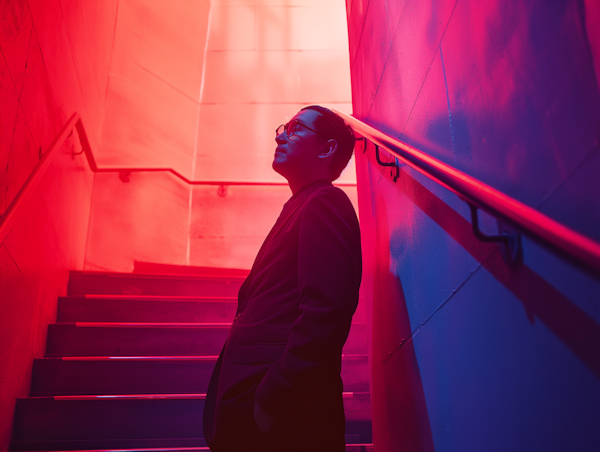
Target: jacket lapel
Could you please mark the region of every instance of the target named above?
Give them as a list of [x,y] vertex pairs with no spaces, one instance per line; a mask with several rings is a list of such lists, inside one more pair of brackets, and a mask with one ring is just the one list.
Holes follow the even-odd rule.
[[240,288],[238,295],[238,313],[242,310],[247,289],[252,280],[253,274],[255,270],[258,266],[271,240],[275,238],[283,227],[288,221],[300,208],[308,199],[312,194],[322,187],[331,185],[331,182],[318,181],[306,187],[299,195],[296,199],[290,199],[282,211],[279,217],[263,243],[256,257],[251,270],[248,276]]

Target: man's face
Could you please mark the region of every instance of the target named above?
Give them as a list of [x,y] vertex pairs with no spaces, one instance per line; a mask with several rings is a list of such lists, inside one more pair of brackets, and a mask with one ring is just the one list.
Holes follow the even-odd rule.
[[280,134],[276,138],[277,145],[272,166],[275,171],[288,179],[297,175],[309,174],[318,163],[318,156],[323,150],[325,145],[316,133],[310,129],[316,130],[314,122],[320,113],[314,110],[309,109],[301,111],[292,118],[299,122],[295,132],[292,136],[288,136],[285,130]]

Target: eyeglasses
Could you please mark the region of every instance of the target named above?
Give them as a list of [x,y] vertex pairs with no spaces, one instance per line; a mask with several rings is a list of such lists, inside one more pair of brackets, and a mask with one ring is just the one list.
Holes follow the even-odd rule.
[[281,124],[276,130],[276,136],[278,136],[285,131],[287,136],[290,137],[295,134],[299,124],[318,135],[318,132],[295,119],[294,119],[286,124]]

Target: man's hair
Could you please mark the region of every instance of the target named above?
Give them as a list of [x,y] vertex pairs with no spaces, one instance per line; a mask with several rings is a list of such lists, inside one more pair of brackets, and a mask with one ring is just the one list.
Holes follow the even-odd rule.
[[338,147],[336,151],[333,155],[330,167],[331,180],[333,181],[337,179],[350,160],[354,149],[355,142],[355,138],[353,130],[339,115],[324,107],[316,105],[313,105],[302,108],[302,110],[312,109],[321,114],[316,118],[314,123],[316,131],[320,138],[326,141],[330,139],[336,140]]

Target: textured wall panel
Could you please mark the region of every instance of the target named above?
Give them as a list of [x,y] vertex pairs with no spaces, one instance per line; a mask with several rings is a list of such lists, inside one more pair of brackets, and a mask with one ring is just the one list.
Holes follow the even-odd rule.
[[125,272],[132,272],[134,260],[148,262],[182,265],[186,264],[189,205],[189,187],[171,174],[165,173],[134,173],[129,176],[128,182],[121,181],[117,173],[96,174],[90,218],[86,255],[86,268],[90,270],[107,270]]
[[[207,67],[205,93],[203,99],[204,103],[227,103],[231,104],[246,103],[316,103],[349,102],[350,80],[346,54],[332,50],[295,52],[294,51],[271,51],[241,52],[209,52],[207,56]],[[328,74],[325,79],[322,74]]]

